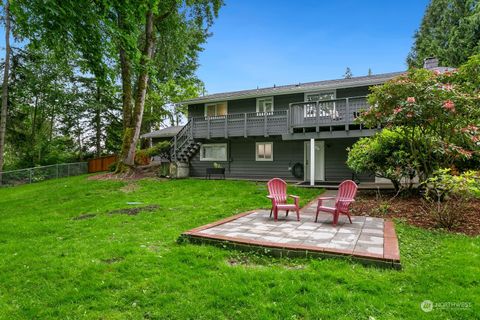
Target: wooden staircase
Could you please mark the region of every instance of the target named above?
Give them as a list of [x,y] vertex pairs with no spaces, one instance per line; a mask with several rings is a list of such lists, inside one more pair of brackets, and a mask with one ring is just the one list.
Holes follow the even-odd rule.
[[201,143],[194,140],[193,135],[193,130],[192,122],[188,121],[186,125],[175,135],[171,142],[171,157],[172,161],[179,162],[188,162],[198,151],[200,149]]

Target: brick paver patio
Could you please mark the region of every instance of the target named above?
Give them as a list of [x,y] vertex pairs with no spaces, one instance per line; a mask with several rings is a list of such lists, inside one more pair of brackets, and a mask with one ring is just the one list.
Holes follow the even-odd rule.
[[[237,215],[184,233],[186,237],[197,240],[205,239],[236,244],[243,244],[242,249],[250,247],[266,247],[274,250],[276,254],[281,255],[297,253],[296,255],[304,255],[329,256],[333,255],[353,257],[365,262],[369,262],[396,267],[400,267],[400,259],[397,239],[394,228],[393,222],[378,218],[359,216],[352,216],[352,225],[346,216],[341,216],[336,227],[332,225],[332,215],[322,212],[315,224],[316,200],[301,209],[301,221],[296,221],[296,216],[293,211],[287,218],[284,212],[279,213],[279,219],[276,223],[269,217],[270,211],[261,209]],[[321,196],[331,196],[334,191],[328,191]]]

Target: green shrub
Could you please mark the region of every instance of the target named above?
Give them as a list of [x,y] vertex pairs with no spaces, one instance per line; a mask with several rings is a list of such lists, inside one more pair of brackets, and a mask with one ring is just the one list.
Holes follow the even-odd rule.
[[425,191],[423,206],[424,212],[433,216],[438,225],[445,228],[450,229],[456,225],[463,217],[467,209],[469,202],[474,198],[480,198],[480,171],[469,171],[459,175],[451,175],[451,169],[442,169],[435,172],[433,176],[424,183]]
[[415,166],[409,151],[405,136],[398,130],[391,130],[385,129],[371,137],[362,138],[353,145],[349,150],[347,162],[348,166],[357,173],[370,173],[383,178],[391,180],[397,192],[401,187],[402,179],[413,179],[415,176]]
[[115,171],[118,164],[118,162],[114,161],[116,162],[111,163],[108,167],[108,171],[110,172],[114,172]]
[[138,165],[144,165],[149,164],[150,160],[151,157],[159,155],[162,155],[167,157],[169,152],[170,152],[170,144],[168,141],[164,141],[158,143],[151,147],[146,149],[137,150],[135,156],[135,163]]

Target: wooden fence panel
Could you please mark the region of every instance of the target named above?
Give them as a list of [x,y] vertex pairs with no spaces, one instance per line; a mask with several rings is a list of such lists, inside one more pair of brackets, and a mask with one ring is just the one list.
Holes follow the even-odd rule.
[[106,156],[92,159],[88,160],[88,172],[91,173],[105,171],[109,170],[109,166],[117,161],[117,156],[115,155],[109,155],[111,156]]

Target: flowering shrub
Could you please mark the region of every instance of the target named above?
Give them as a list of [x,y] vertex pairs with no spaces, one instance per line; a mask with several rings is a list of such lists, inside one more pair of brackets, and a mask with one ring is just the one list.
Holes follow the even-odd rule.
[[358,120],[373,128],[379,125],[388,128],[397,128],[407,139],[409,152],[415,161],[416,171],[422,181],[426,180],[436,169],[458,167],[463,170],[480,160],[480,92],[480,74],[475,72],[480,69],[480,55],[471,58],[469,62],[456,71],[442,74],[423,69],[414,69],[382,85],[372,89],[372,93],[369,97],[369,103],[372,107],[364,112]]

